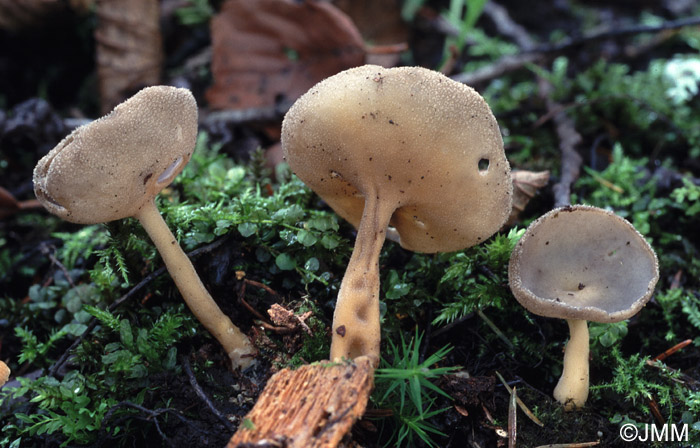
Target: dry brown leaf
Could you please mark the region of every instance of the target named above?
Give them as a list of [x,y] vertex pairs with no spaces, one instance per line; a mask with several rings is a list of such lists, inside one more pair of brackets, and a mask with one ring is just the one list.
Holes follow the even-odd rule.
[[525,208],[529,202],[535,195],[537,191],[547,185],[550,175],[549,171],[536,172],[523,170],[516,170],[511,172],[513,184],[513,204],[511,213],[506,225],[513,225],[518,219],[519,215]]
[[32,209],[38,209],[42,208],[41,204],[36,200],[18,201],[9,191],[2,187],[0,187],[0,220],[13,215],[21,210]]
[[[351,18],[359,30],[363,38],[370,46],[367,63],[388,67],[396,65],[399,61],[401,49],[401,45],[406,43],[409,35],[407,26],[401,16],[401,2],[397,0],[333,0],[334,4]],[[399,51],[378,52],[374,50],[381,48],[389,48],[393,46]]]
[[97,59],[102,113],[108,113],[118,104],[142,88],[148,86],[158,84],[163,57],[162,42],[159,21],[159,2],[155,0],[98,0],[97,13],[99,21],[95,34],[97,45]]
[[213,50],[212,65],[214,84],[205,94],[211,109],[237,109],[262,107],[275,105],[282,100],[293,101],[319,81],[341,71],[364,63],[365,53],[362,38],[351,20],[346,15],[329,3],[314,1],[297,2],[290,0],[229,0],[224,3],[220,13],[211,20],[211,30]]
[[23,28],[40,26],[53,14],[65,9],[63,2],[58,0],[0,0],[0,29],[4,29],[12,31],[16,31]]

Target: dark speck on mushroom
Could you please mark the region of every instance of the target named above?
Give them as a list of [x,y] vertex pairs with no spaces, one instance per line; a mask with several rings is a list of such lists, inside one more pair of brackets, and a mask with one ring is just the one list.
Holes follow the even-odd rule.
[[585,286],[583,283],[579,283],[578,285],[578,289],[581,290],[582,290],[586,287]]

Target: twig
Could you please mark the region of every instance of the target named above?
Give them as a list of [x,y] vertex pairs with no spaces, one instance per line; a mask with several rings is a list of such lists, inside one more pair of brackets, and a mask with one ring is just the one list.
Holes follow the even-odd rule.
[[200,124],[207,126],[212,126],[224,123],[229,124],[241,124],[259,121],[272,121],[281,120],[291,106],[291,101],[284,101],[272,106],[258,108],[236,109],[226,110],[211,112],[206,116],[200,120]]
[[481,309],[477,309],[477,314],[491,329],[510,349],[514,349],[515,347],[514,345],[496,325],[485,315]]
[[508,415],[508,448],[516,448],[517,432],[517,407],[516,405],[518,397],[517,396],[517,391],[516,387],[513,387],[510,394],[509,406]]
[[[102,425],[100,429],[100,433],[103,434],[107,431],[107,423],[115,412],[122,408],[132,408],[148,416],[146,418],[140,417],[143,420],[153,422],[157,431],[165,443],[170,446],[174,446],[165,434],[160,426],[158,418],[161,414],[170,413],[174,415],[182,422],[190,426],[194,426],[188,419],[181,415],[178,410],[171,408],[163,408],[151,410],[130,401],[122,401],[111,407],[104,416]],[[102,444],[103,437],[98,437],[98,447]]]
[[[216,127],[224,124],[239,125],[255,122],[274,121],[282,119],[291,106],[291,102],[287,101],[271,106],[257,108],[233,109],[209,112],[200,119],[200,125],[208,127]],[[76,128],[90,123],[95,120],[87,118],[67,118],[62,121],[69,132]]]
[[[539,96],[544,100],[548,113],[552,115],[559,141],[561,155],[561,170],[559,182],[553,186],[555,207],[570,205],[571,186],[579,176],[582,159],[580,155],[576,150],[576,146],[583,140],[576,130],[573,121],[563,111],[562,107],[551,98],[553,87],[551,83],[542,77],[538,77]],[[492,1],[484,9],[484,13],[488,15],[502,34],[510,36],[525,52],[535,49],[535,43],[525,29],[512,20],[505,8]]]
[[469,85],[477,84],[497,78],[509,72],[517,70],[529,63],[538,61],[542,56],[530,53],[523,54],[507,55],[502,57],[493,63],[471,72],[465,72],[452,76],[453,80]]
[[[55,376],[57,372],[69,358],[73,350],[77,348],[91,333],[98,324],[97,318],[92,317],[89,322],[86,329],[64,352],[61,356],[49,369],[47,375],[50,376]],[[115,301],[108,307],[108,311],[113,311],[122,304],[133,297],[143,288],[166,271],[165,265],[161,267],[145,277],[125,294]],[[192,258],[208,252],[221,245],[228,238],[222,238],[207,245],[197,249],[189,253],[187,257]]]
[[187,358],[183,356],[182,361],[183,368],[189,379],[190,384],[199,398],[201,399],[210,410],[226,427],[228,431],[232,434],[236,431],[236,427],[217,409],[206,395],[198,383],[195,377],[190,364]]
[[489,17],[497,28],[500,34],[510,37],[524,52],[528,52],[535,47],[535,42],[530,36],[526,29],[516,22],[512,20],[506,8],[492,1],[484,5],[483,13]]
[[535,448],[585,448],[595,446],[600,444],[600,441],[593,442],[571,443],[555,444],[541,445]]
[[578,37],[568,38],[561,42],[554,44],[546,44],[535,46],[527,51],[535,53],[545,53],[560,52],[569,48],[587,43],[610,38],[614,38],[647,33],[656,33],[669,30],[676,30],[686,27],[700,25],[700,16],[696,16],[665,22],[658,25],[633,25],[625,27],[612,28],[588,34]]
[[[516,400],[518,405],[525,414],[536,424],[541,427],[544,427],[544,425],[529,409],[520,398],[516,396]],[[514,395],[513,391],[507,383],[499,372],[495,370],[495,373],[510,395]]]
[[647,363],[659,362],[664,360],[673,354],[691,344],[693,339],[687,339],[677,344],[658,355]]
[[[98,322],[96,318],[92,317],[89,322],[86,329],[64,352],[61,356],[49,369],[47,375],[50,376],[55,376],[56,373],[67,360],[70,356],[72,351],[86,338],[94,329],[97,326]],[[166,270],[165,267],[161,267],[147,276],[143,279],[129,291],[114,302],[108,307],[108,311],[112,311],[120,305],[131,298],[144,287],[160,275]]]

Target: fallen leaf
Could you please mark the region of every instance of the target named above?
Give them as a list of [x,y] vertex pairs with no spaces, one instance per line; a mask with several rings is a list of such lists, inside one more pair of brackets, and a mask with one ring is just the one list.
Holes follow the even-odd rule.
[[512,210],[506,225],[513,225],[518,219],[519,215],[525,208],[529,202],[535,195],[537,191],[547,185],[550,175],[549,171],[536,172],[523,170],[516,170],[511,172],[511,176],[513,183],[513,201]]
[[403,2],[396,0],[334,0],[333,3],[353,20],[364,40],[369,45],[367,59],[367,63],[388,67],[396,65],[400,61],[401,52],[407,50],[407,42],[409,35],[407,26],[401,16],[401,7]]
[[109,112],[118,104],[142,88],[159,83],[161,66],[163,58],[162,41],[159,22],[159,2],[155,0],[100,0],[97,7],[98,26],[95,32],[97,61],[101,107],[103,113]]
[[22,210],[33,209],[41,209],[42,207],[38,200],[33,200],[19,201],[8,191],[2,187],[0,187],[0,220],[10,216]]
[[271,106],[284,101],[292,102],[320,80],[344,70],[364,63],[365,51],[361,35],[351,20],[345,14],[329,3],[317,1],[296,2],[291,0],[229,0],[224,3],[220,12],[211,20],[211,30],[213,51],[212,60],[213,84],[205,95],[212,109],[239,109]]
[[24,0],[20,1],[14,0],[0,0],[0,29],[12,31],[17,31],[24,28],[28,28],[40,26],[45,23],[48,18],[65,9],[64,1],[56,0]]

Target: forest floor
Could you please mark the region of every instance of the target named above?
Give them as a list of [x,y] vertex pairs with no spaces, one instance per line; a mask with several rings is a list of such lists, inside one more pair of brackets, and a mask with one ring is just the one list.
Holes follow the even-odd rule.
[[[304,2],[285,0],[176,0],[125,2],[110,10],[110,2],[28,2],[22,7],[0,0],[0,358],[13,372],[0,393],[0,446],[224,446],[245,420],[269,378],[279,370],[328,359],[335,301],[357,232],[294,175],[280,157],[281,121],[292,103],[317,82],[340,71],[364,64],[427,67],[473,87],[490,105],[501,129],[517,200],[508,223],[481,245],[450,253],[420,254],[387,240],[380,255],[382,356],[367,410],[346,438],[362,446],[517,447],[558,446],[700,446],[700,11],[698,2],[670,0],[593,2],[559,1],[399,0]],[[249,369],[230,371],[226,354],[187,309],[144,229],[134,218],[93,225],[71,224],[46,212],[35,199],[32,178],[35,163],[78,126],[100,117],[144,86],[163,83],[191,89],[199,106],[199,134],[193,159],[157,199],[159,210],[219,306],[256,346],[258,362]],[[508,264],[512,250],[530,224],[551,209],[568,204],[586,204],[609,210],[629,221],[656,250],[660,276],[651,299],[638,314],[619,323],[590,323],[590,395],[583,409],[567,413],[553,398],[569,333],[565,320],[538,316],[519,306],[508,285]],[[523,407],[510,405],[516,393]],[[272,308],[290,319],[275,319]],[[655,439],[648,432],[667,430]]]

